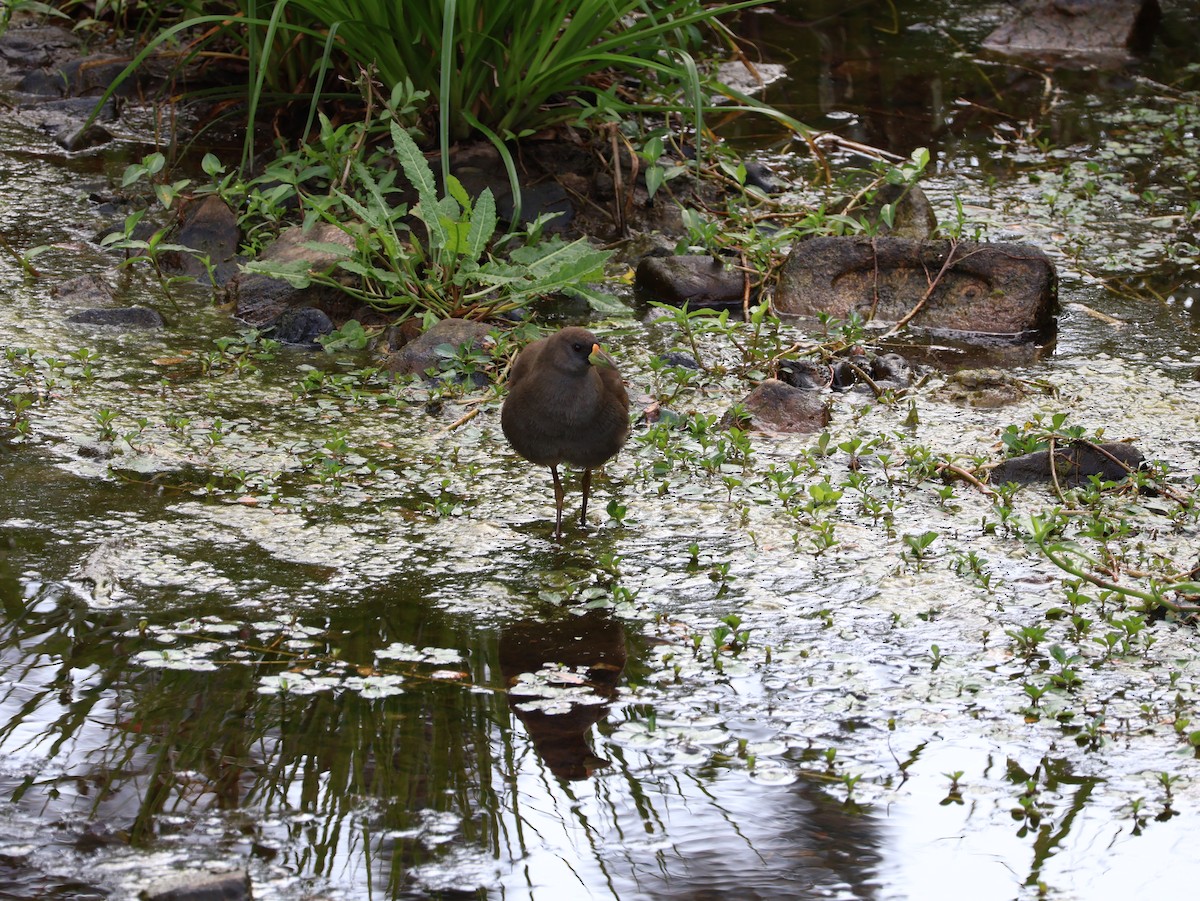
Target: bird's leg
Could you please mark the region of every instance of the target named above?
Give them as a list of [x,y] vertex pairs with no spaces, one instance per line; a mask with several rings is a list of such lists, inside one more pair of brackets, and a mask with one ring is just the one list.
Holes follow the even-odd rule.
[[591,482],[592,468],[585,468],[582,475],[582,495],[581,526],[586,526],[586,514]]
[[556,506],[556,527],[554,535],[555,539],[561,539],[562,535],[562,517],[564,502],[564,492],[556,464],[550,466],[554,487]]

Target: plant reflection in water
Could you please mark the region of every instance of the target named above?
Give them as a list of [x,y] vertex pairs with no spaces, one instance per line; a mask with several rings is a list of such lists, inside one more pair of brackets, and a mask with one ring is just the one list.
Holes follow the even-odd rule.
[[[1,783],[5,797],[59,830],[58,842],[147,850],[203,846],[247,867],[258,881],[290,873],[314,889],[326,881],[372,897],[420,896],[423,891],[548,892],[563,879],[607,886],[618,896],[636,884],[656,884],[655,897],[684,897],[698,885],[766,885],[865,881],[873,855],[869,824],[808,785],[746,795],[746,808],[714,801],[710,790],[731,775],[716,768],[689,774],[607,740],[614,727],[607,720],[632,648],[623,623],[608,612],[549,608],[493,631],[479,630],[400,597],[375,597],[371,605],[347,604],[323,617],[238,623],[201,611],[185,620],[92,610],[68,584],[19,579],[1,564],[5,621],[0,629],[1,703],[0,749],[8,763]],[[668,835],[666,825],[685,810],[695,824],[685,837]],[[813,824],[832,814],[838,841],[825,841]],[[748,882],[736,872],[750,857],[761,876]]]

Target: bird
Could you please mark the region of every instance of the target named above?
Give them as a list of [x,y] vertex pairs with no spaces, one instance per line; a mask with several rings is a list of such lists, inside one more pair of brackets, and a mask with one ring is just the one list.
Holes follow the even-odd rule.
[[501,429],[512,448],[522,457],[535,464],[548,466],[553,478],[556,506],[555,539],[561,539],[564,493],[557,466],[564,463],[583,469],[581,523],[585,526],[592,471],[613,457],[629,437],[629,400],[623,381],[612,358],[603,350],[593,332],[573,325],[527,345],[518,355],[508,376],[508,393],[501,410]]

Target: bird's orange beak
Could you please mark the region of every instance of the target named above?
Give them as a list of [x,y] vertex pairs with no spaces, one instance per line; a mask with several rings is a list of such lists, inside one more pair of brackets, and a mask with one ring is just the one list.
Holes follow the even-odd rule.
[[609,355],[603,350],[599,344],[594,344],[588,359],[591,364],[597,366],[601,366],[615,369],[615,363]]

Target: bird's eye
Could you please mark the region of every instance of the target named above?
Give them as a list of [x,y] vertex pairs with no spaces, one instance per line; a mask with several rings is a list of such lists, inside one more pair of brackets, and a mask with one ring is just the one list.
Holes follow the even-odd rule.
[[573,343],[573,349],[578,352],[583,350],[583,346],[580,342]]

